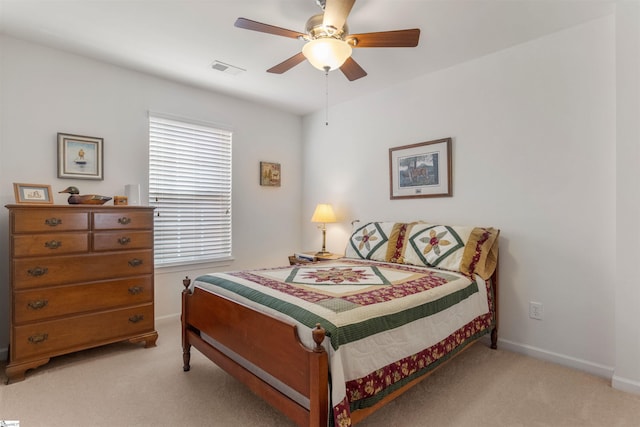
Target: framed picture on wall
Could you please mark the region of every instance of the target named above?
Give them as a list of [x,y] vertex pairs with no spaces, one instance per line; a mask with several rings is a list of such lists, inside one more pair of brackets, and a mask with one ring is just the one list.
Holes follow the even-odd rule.
[[389,149],[390,185],[390,199],[400,199],[434,197],[445,197],[452,196],[452,158],[451,154],[452,138],[446,138],[437,140],[402,146]]
[[58,133],[58,177],[63,178],[82,179],[103,180],[103,139],[101,138],[69,134],[62,133]]
[[264,162],[260,162],[260,186],[275,186],[279,187],[281,184],[281,165],[278,163]]
[[14,191],[16,203],[23,204],[53,204],[51,185],[32,184],[18,183],[14,183]]

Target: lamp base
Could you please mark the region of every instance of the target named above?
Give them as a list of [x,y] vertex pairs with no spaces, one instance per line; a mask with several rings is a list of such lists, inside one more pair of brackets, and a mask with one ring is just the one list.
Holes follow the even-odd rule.
[[325,251],[319,251],[314,254],[317,256],[326,256],[331,255],[331,252]]

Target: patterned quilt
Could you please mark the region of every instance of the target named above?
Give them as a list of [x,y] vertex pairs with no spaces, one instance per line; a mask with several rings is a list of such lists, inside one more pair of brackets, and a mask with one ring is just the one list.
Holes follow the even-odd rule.
[[370,406],[408,382],[424,374],[459,350],[463,343],[489,332],[492,322],[492,294],[488,283],[479,277],[472,280],[460,273],[424,267],[344,258],[334,262],[325,262],[278,268],[212,274],[199,277],[193,285],[228,297],[295,324],[301,341],[311,349],[313,345],[310,331],[318,322],[327,330],[325,345],[329,355],[333,423],[341,427],[351,425],[350,415],[353,410]]

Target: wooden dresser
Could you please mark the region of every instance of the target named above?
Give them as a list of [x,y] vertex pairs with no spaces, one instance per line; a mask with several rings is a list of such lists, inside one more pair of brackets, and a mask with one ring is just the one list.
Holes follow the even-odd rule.
[[6,205],[9,210],[10,240],[11,317],[9,359],[6,369],[8,383],[23,380],[26,371],[47,363],[51,357],[118,341],[144,342],[146,347],[154,347],[158,336],[154,326],[154,309],[153,208],[132,206],[47,205]]

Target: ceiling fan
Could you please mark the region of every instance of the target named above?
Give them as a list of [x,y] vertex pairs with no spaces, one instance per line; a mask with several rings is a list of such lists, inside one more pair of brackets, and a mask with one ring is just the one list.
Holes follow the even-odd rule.
[[418,45],[420,29],[412,29],[356,34],[349,34],[346,20],[356,0],[316,0],[316,2],[325,12],[310,17],[306,24],[306,33],[294,31],[244,18],[238,18],[234,25],[241,28],[306,41],[302,51],[267,70],[267,72],[281,74],[289,70],[306,59],[315,67],[326,72],[339,68],[349,81],[353,81],[366,76],[366,72],[351,56],[352,48],[389,47],[414,47]]

